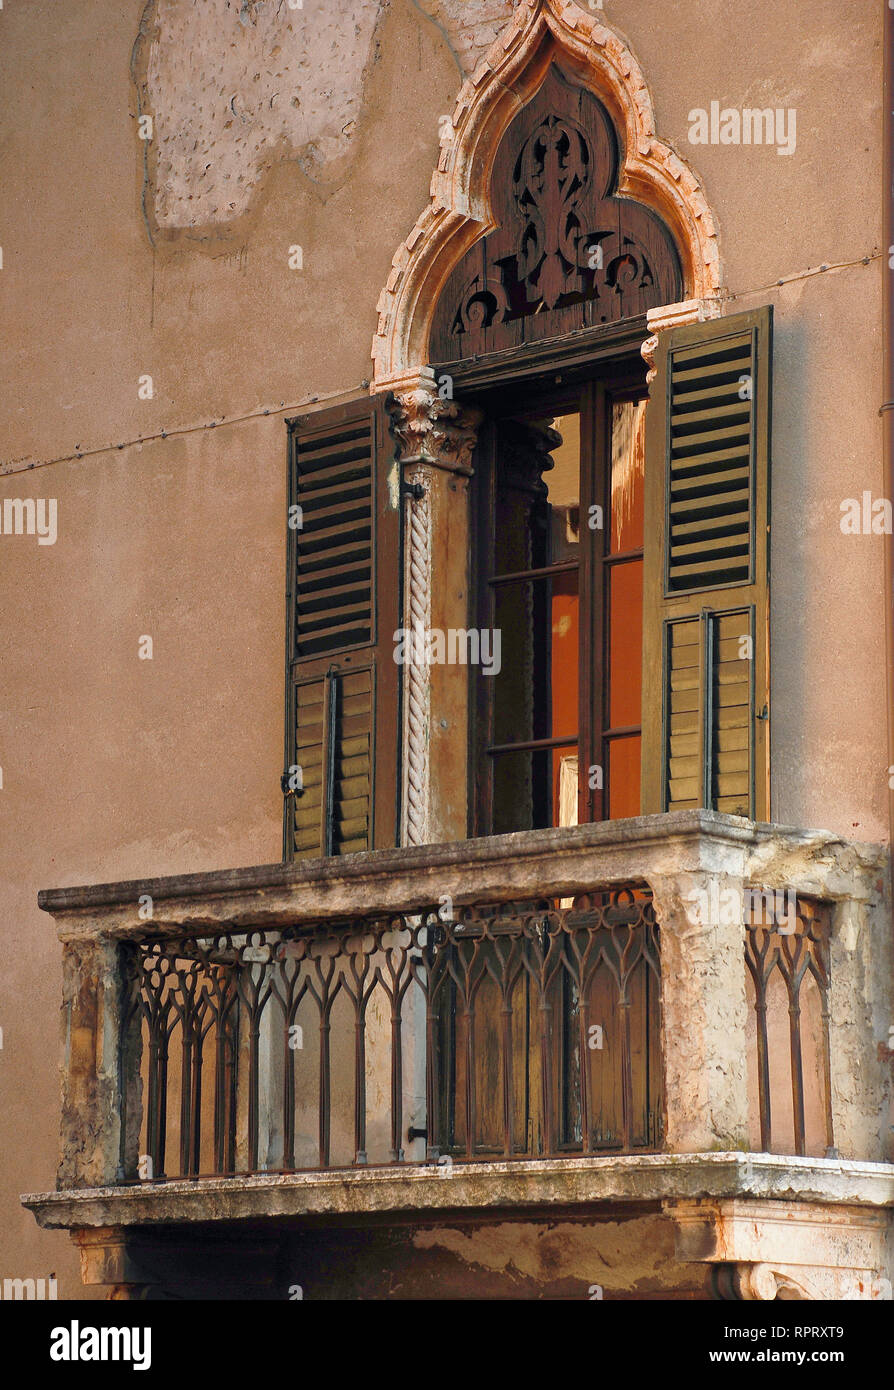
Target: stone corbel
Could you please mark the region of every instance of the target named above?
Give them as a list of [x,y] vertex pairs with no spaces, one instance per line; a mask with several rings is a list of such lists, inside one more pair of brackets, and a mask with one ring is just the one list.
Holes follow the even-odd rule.
[[788,1267],[768,1264],[739,1262],[712,1266],[711,1287],[714,1298],[723,1301],[890,1301],[892,1297],[890,1280],[870,1270],[844,1269],[819,1266]]
[[419,659],[430,630],[467,629],[469,618],[469,482],[481,411],[439,395],[434,382],[418,377],[408,390],[390,394],[388,405],[407,511],[406,520],[404,625],[411,635],[413,657],[405,666],[401,840],[405,846],[466,837],[465,757],[468,726],[467,671],[432,667]]
[[674,327],[705,321],[719,317],[721,312],[720,300],[714,298],[709,299],[693,299],[675,304],[659,306],[647,311],[647,324],[651,335],[645,339],[641,347],[641,354],[647,366],[647,386],[651,384],[657,373],[655,359],[660,333]]
[[715,1299],[726,1301],[774,1301],[778,1299],[800,1301],[808,1301],[818,1296],[803,1278],[799,1281],[778,1267],[774,1268],[767,1264],[740,1263],[716,1264],[711,1267],[711,1289]]
[[205,1298],[270,1298],[277,1295],[276,1279],[282,1242],[280,1234],[253,1233],[249,1239],[218,1233],[183,1235],[176,1226],[159,1223],[157,1231],[116,1227],[72,1229],[70,1235],[78,1250],[82,1283],[87,1286],[106,1286],[111,1301],[130,1301]]
[[677,1259],[710,1264],[711,1287],[716,1299],[738,1301],[891,1300],[891,1283],[884,1275],[886,1246],[891,1213],[874,1208],[820,1203],[792,1195],[785,1199],[771,1201],[740,1198],[725,1200],[676,1199],[663,1204],[676,1225]]

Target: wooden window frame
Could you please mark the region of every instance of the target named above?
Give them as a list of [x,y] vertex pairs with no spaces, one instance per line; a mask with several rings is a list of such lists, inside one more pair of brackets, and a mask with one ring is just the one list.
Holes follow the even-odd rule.
[[[539,395],[535,408],[573,399],[581,419],[581,554],[579,564],[580,621],[578,758],[580,768],[603,765],[603,789],[590,789],[588,776],[579,778],[578,822],[604,820],[609,791],[605,741],[631,731],[605,727],[608,716],[608,598],[607,569],[623,557],[610,557],[610,400],[636,392],[646,396],[646,378],[640,350],[649,333],[644,316],[555,339],[438,367],[452,375],[457,396],[483,409],[487,418],[512,415],[516,401],[518,411],[530,411],[532,393]],[[471,725],[469,744],[469,835],[475,837],[492,834],[493,806],[489,748],[493,700],[475,668],[469,669]],[[482,535],[482,521],[493,516],[492,430],[483,428],[476,453],[470,538],[470,576],[474,618],[480,629],[492,626],[492,604],[487,601],[481,561],[490,551],[489,540]],[[582,524],[592,504],[603,506],[602,550],[598,551],[599,533]],[[564,746],[566,739],[556,739],[555,746]],[[601,452],[601,479],[597,477]]]

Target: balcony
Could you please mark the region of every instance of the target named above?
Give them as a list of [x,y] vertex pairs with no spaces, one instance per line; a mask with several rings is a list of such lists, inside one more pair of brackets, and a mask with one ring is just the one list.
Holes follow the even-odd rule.
[[802,1232],[801,1283],[779,1251],[767,1258],[794,1287],[841,1290],[853,1276],[853,1240],[846,1273],[828,1239],[830,1223],[858,1224],[866,1248],[858,1279],[877,1294],[894,1179],[890,1158],[890,939],[884,912],[884,864],[874,848],[705,812],[684,813],[327,860],[43,893],[40,904],[56,918],[65,964],[62,1154],[57,1192],[23,1198],[43,1225],[69,1227],[86,1251],[85,1276],[110,1283],[107,1233],[183,1227],[224,1230],[286,1221],[402,1221],[449,1211],[528,1218],[546,1210],[662,1211],[675,1223],[679,1258],[722,1266],[739,1290],[757,1262],[744,1232],[766,1227],[765,1256],[783,1206]]

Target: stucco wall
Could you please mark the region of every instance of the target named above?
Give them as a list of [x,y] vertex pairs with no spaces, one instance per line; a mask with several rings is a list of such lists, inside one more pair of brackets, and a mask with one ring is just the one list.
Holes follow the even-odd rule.
[[[62,1235],[38,1231],[17,1194],[53,1186],[57,1148],[60,949],[35,897],[40,887],[270,861],[280,857],[285,456],[284,416],[311,399],[355,393],[369,373],[376,301],[395,251],[425,204],[438,149],[438,117],[450,112],[462,76],[509,7],[504,0],[307,1],[296,19],[285,4],[136,0],[120,5],[23,0],[0,11],[3,221],[0,290],[4,328],[0,496],[57,498],[58,542],[0,535],[0,1028],[0,1119],[5,1137],[0,1175],[0,1276],[58,1274],[63,1292],[79,1293],[75,1262]],[[776,306],[773,517],[773,817],[869,840],[884,838],[886,788],[881,537],[843,537],[838,526],[841,500],[881,491],[881,13],[868,1],[755,0],[744,15],[735,0],[606,0],[604,17],[630,41],[653,93],[659,133],[697,168],[719,223],[726,281],[738,309],[769,301]],[[688,144],[689,111],[711,104],[797,108],[797,151]],[[137,136],[141,111],[156,122],[150,147]],[[153,376],[153,399],[138,398],[141,375]],[[153,637],[153,660],[138,658],[141,636]],[[290,246],[302,246],[303,270],[289,269]],[[285,84],[271,107],[270,66]]]

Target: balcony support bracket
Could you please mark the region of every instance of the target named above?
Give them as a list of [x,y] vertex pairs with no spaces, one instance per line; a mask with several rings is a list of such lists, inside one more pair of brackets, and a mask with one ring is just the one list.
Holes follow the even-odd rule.
[[885,1246],[891,1231],[891,1211],[800,1200],[757,1201],[744,1198],[728,1200],[668,1200],[662,1205],[675,1224],[677,1258],[683,1262],[708,1263],[711,1267],[711,1289],[715,1299],[737,1301],[768,1301],[891,1300],[891,1283],[885,1275]]

